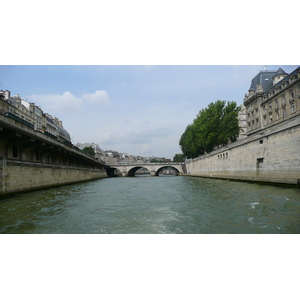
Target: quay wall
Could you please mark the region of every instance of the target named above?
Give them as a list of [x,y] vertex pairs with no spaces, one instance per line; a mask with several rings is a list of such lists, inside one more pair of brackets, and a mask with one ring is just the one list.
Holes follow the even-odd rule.
[[83,168],[55,165],[50,165],[38,163],[10,160],[6,158],[0,158],[0,165],[1,170],[0,177],[0,194],[1,196],[19,192],[23,192],[68,184],[70,184],[107,177],[105,170]]
[[216,178],[240,180],[253,181],[282,184],[300,185],[300,118],[298,116],[278,125],[259,132],[244,139],[215,150],[210,153],[197,158],[186,161],[186,174],[192,176],[209,177]]

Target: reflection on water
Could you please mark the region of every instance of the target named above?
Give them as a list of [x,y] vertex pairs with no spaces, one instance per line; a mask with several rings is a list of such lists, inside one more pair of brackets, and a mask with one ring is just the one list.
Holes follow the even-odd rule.
[[134,177],[107,178],[95,181],[16,195],[0,199],[0,233],[118,233],[184,233],[300,233],[300,190],[296,189],[222,180],[202,178],[177,176],[161,176],[157,177],[138,176]]

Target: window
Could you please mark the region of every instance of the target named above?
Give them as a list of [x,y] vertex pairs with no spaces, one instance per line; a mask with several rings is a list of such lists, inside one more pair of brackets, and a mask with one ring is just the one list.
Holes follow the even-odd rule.
[[282,114],[283,117],[287,116],[286,115],[286,107],[283,107]]
[[286,102],[285,95],[282,95],[282,102],[285,103]]
[[263,163],[264,159],[265,158],[257,158],[257,163],[260,164],[258,163]]
[[292,103],[291,104],[291,113],[295,112],[295,106],[294,102]]
[[18,156],[18,147],[17,146],[13,146],[13,150],[12,148],[13,152],[13,157],[17,158]]
[[266,116],[262,117],[264,118],[264,125],[268,124],[267,123]]
[[260,140],[259,143],[262,144],[263,144],[263,140]]

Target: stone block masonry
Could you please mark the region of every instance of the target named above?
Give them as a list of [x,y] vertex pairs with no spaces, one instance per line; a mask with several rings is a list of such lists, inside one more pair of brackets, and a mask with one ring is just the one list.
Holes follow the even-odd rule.
[[50,165],[38,163],[11,160],[2,157],[0,160],[0,196],[6,195],[14,193],[40,189],[75,183],[107,177],[105,170],[91,169],[56,165]]
[[0,197],[4,195],[32,190],[58,186],[60,185],[76,183],[84,181],[107,177],[106,169],[106,165],[74,147],[70,142],[58,140],[55,136],[38,131],[16,120],[8,118],[0,115]]
[[299,115],[295,117],[263,131],[257,134],[215,150],[210,153],[194,159],[186,161],[187,175],[227,179],[244,180],[282,184],[289,184],[299,186],[300,178],[300,120]]

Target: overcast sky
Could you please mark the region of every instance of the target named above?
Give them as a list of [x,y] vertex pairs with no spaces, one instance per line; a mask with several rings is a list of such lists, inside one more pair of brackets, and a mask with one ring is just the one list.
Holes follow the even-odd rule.
[[[5,65],[0,67],[0,82],[3,90],[9,89],[12,95],[19,94],[22,98],[39,106],[46,112],[62,120],[64,128],[70,132],[73,144],[88,142],[98,143],[101,149],[110,150],[136,155],[172,158],[176,153],[180,153],[179,140],[187,125],[191,123],[199,111],[211,102],[218,100],[236,101],[240,105],[250,86],[251,79],[266,66],[262,65],[250,65],[246,66],[234,65],[222,65],[178,66],[167,65],[149,66],[103,66],[99,65],[91,66],[80,65],[76,66],[29,66]],[[288,73],[294,70],[297,66],[276,65],[266,67],[270,70],[277,70],[280,66]]]

